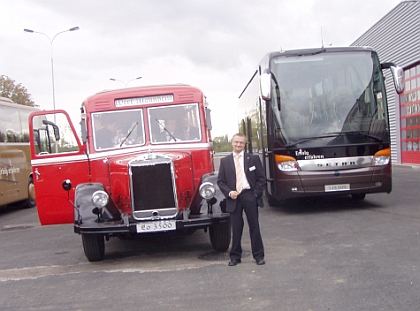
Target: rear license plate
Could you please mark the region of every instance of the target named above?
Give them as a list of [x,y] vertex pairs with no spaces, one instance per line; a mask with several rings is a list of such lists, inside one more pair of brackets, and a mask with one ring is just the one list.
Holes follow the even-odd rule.
[[176,229],[176,221],[174,220],[166,220],[164,221],[156,221],[137,223],[136,228],[138,233],[153,232],[158,232],[174,230]]
[[350,184],[336,184],[334,185],[325,185],[325,192],[342,191],[349,191],[350,189]]

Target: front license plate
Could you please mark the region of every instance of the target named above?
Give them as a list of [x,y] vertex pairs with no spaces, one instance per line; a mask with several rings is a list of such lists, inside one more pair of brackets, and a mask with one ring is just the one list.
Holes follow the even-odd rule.
[[342,191],[346,191],[350,190],[350,184],[336,184],[334,185],[325,185],[325,192]]
[[138,233],[153,232],[157,232],[175,230],[176,228],[176,224],[175,220],[167,220],[163,221],[155,221],[138,223],[136,226],[137,230]]

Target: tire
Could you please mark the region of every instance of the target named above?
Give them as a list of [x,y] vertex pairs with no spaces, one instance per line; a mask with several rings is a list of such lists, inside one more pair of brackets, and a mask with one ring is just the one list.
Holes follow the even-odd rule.
[[366,194],[367,193],[354,193],[352,194],[351,195],[353,200],[363,200],[365,198]]
[[82,234],[82,241],[85,255],[90,262],[100,261],[103,260],[105,251],[105,245],[104,236],[101,234]]
[[222,252],[226,251],[229,247],[231,238],[231,225],[230,221],[225,221],[221,222],[215,223],[209,228],[210,239],[212,246],[214,250]]
[[267,201],[268,201],[269,206],[274,207],[279,207],[281,204],[282,203],[273,197],[268,197]]
[[33,208],[37,205],[36,204],[35,190],[32,176],[30,176],[28,182],[28,197],[25,201],[24,206],[27,208]]

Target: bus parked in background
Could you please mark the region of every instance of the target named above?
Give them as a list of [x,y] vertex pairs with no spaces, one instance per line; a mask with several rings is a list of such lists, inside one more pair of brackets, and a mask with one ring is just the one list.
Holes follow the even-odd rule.
[[254,74],[239,97],[239,129],[248,136],[248,151],[261,154],[266,171],[267,181],[266,193],[270,204],[276,204],[280,200],[292,198],[338,194],[351,194],[354,199],[363,200],[367,193],[392,192],[390,140],[387,100],[382,69],[391,69],[397,93],[402,93],[404,86],[402,69],[391,63],[380,63],[377,53],[373,49],[366,47],[346,47],[344,48],[326,48],[295,50],[269,53],[263,58]]
[[22,201],[26,207],[35,207],[36,203],[30,160],[29,130],[28,119],[30,113],[40,110],[38,108],[17,104],[5,97],[0,97],[0,206],[2,206]]
[[186,85],[170,85],[130,88],[101,92],[87,98],[82,104],[81,110],[80,133],[76,131],[67,113],[61,110],[33,113],[30,120],[31,132],[32,160],[39,218],[42,225],[66,223],[73,223],[75,232],[81,235],[85,255],[89,261],[98,261],[104,258],[105,241],[112,237],[133,238],[137,236],[189,234],[199,229],[208,230],[213,249],[224,252],[230,245],[230,217],[226,212],[223,194],[218,190],[214,170],[214,155],[211,137],[210,111],[204,95],[199,89]]

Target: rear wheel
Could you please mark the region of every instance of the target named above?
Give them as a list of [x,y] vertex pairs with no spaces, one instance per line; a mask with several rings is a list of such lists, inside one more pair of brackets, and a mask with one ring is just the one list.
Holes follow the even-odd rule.
[[105,251],[105,245],[104,236],[101,234],[82,234],[82,241],[85,254],[85,255],[90,262],[99,261],[103,260]]
[[355,193],[351,194],[351,195],[354,200],[363,200],[365,198],[366,194],[367,193]]
[[223,252],[227,250],[230,244],[231,236],[231,225],[230,221],[224,221],[222,222],[214,223],[209,229],[210,239],[213,249]]
[[35,189],[34,187],[33,178],[31,177],[29,177],[28,184],[28,197],[25,202],[24,206],[28,208],[34,208],[36,205]]

